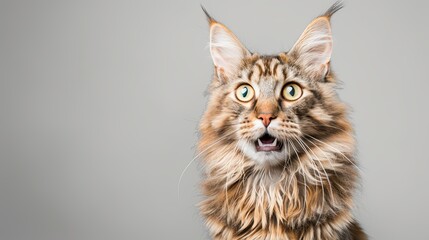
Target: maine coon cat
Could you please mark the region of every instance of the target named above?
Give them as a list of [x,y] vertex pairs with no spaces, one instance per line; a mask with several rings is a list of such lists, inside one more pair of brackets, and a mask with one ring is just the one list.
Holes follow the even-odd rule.
[[199,206],[212,238],[220,240],[239,239],[287,239],[291,240],[332,239],[350,240],[355,239],[368,239],[352,215],[353,195],[358,178],[358,169],[354,160],[355,144],[352,127],[347,117],[347,108],[339,99],[335,91],[336,83],[335,77],[330,68],[332,45],[330,17],[343,6],[337,3],[310,23],[289,52],[283,52],[276,55],[262,55],[250,52],[227,27],[207,15],[210,27],[210,49],[215,71],[209,90],[209,102],[200,124],[199,154],[203,156],[202,162],[204,173],[202,188],[204,199]]

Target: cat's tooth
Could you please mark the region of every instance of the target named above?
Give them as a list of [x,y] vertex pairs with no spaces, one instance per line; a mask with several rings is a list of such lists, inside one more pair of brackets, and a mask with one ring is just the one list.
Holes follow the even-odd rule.
[[259,138],[258,141],[259,146],[263,146],[264,145]]
[[277,144],[277,138],[275,138],[275,139],[271,146],[276,146]]

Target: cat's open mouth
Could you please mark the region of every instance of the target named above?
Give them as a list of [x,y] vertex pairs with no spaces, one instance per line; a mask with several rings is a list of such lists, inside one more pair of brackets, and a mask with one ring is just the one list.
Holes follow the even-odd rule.
[[266,151],[264,152],[273,151],[280,151],[282,146],[281,142],[276,138],[268,134],[264,134],[263,136],[258,139],[255,143],[256,149],[258,151]]

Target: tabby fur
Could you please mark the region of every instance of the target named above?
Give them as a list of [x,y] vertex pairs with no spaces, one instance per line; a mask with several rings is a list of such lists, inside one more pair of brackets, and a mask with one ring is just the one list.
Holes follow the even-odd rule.
[[[332,43],[330,28],[330,17],[341,8],[341,4],[334,4],[328,11],[311,22],[291,51],[273,55],[262,55],[248,51],[230,30],[207,14],[211,31],[211,51],[215,65],[214,77],[209,88],[209,102],[200,124],[200,137],[197,150],[202,157],[203,174],[202,189],[204,198],[200,205],[200,209],[212,238],[219,240],[255,239],[262,240],[274,239],[303,240],[321,239],[362,240],[368,238],[352,215],[353,197],[360,174],[355,159],[355,141],[353,129],[348,117],[346,105],[340,101],[335,91],[337,83],[335,76],[330,69],[330,50]],[[249,149],[257,138],[267,130],[283,142],[283,151],[274,153],[257,153]],[[294,82],[300,85],[304,92],[300,99],[293,102],[287,101],[280,96],[281,89],[287,82]],[[249,83],[255,90],[255,97],[250,102],[242,103],[235,98],[234,91],[240,83]],[[261,125],[258,114],[267,112],[274,116],[268,128]],[[327,51],[329,55],[327,59],[319,59]]]

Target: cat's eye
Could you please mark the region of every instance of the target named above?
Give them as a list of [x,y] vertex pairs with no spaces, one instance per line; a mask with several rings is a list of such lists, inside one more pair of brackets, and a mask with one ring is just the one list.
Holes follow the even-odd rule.
[[294,83],[289,83],[285,85],[282,91],[282,94],[285,99],[289,101],[294,101],[300,98],[301,97],[303,92],[301,87],[298,84]]
[[235,94],[237,99],[243,102],[247,102],[253,99],[254,95],[254,89],[248,84],[241,84],[236,90]]

